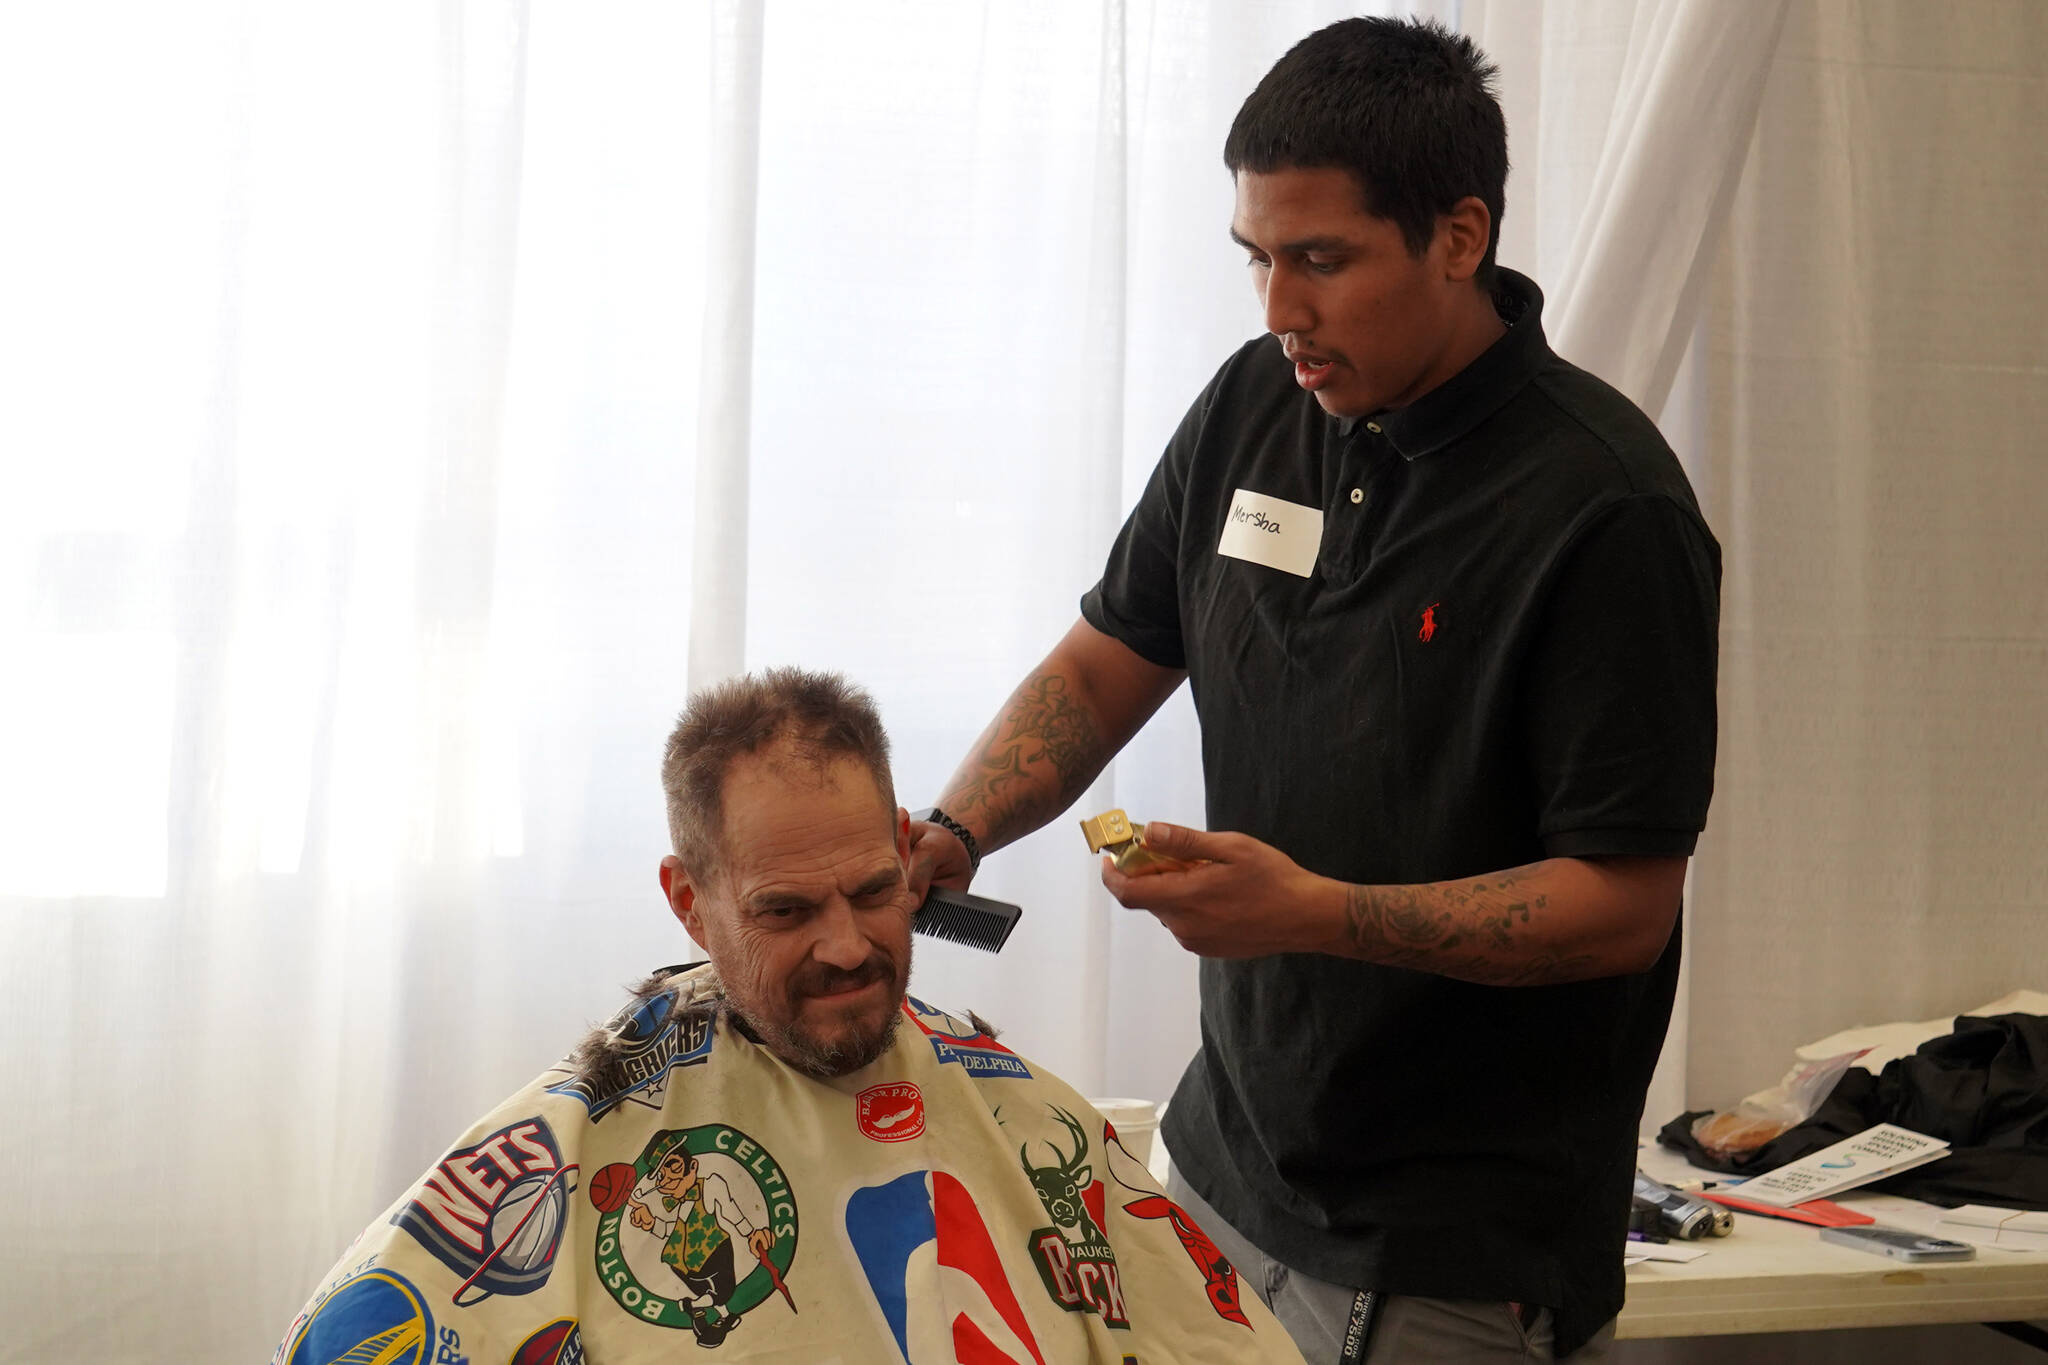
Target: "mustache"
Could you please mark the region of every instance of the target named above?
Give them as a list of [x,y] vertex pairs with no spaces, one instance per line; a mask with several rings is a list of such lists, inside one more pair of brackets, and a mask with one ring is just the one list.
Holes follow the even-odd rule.
[[789,994],[793,1000],[854,989],[874,983],[892,984],[897,976],[895,965],[887,955],[877,952],[855,969],[840,969],[824,963],[811,963],[794,975],[789,983]]

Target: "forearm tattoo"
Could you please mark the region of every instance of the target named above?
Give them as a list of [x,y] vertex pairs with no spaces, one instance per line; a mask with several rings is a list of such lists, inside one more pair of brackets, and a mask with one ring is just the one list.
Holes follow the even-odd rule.
[[1534,865],[1477,878],[1425,885],[1347,886],[1345,906],[1350,947],[1359,958],[1388,965],[1409,966],[1482,984],[1517,986],[1576,980],[1597,974],[1595,955],[1566,952],[1540,946],[1543,929],[1536,925],[1548,905],[1548,895],[1532,888]]
[[1005,710],[983,735],[978,750],[957,775],[939,804],[957,819],[974,815],[987,834],[984,843],[991,847],[1007,843],[1038,827],[1079,798],[1104,763],[1100,732],[1093,713],[1073,696],[1065,676],[1035,673],[1017,689]]

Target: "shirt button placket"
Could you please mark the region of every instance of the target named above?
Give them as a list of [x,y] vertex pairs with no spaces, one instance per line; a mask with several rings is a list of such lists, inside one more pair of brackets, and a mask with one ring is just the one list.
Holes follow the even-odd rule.
[[[1348,496],[1352,506],[1362,506],[1366,499],[1365,483],[1370,479],[1365,479],[1350,488]],[[1368,441],[1358,441],[1353,448],[1356,455],[1363,455],[1367,461],[1371,461],[1378,454],[1375,443]],[[1384,438],[1382,426],[1376,421],[1367,421],[1363,423],[1365,431],[1375,437]]]
[[1379,443],[1385,440],[1382,425],[1375,420],[1362,423],[1363,431],[1370,436],[1360,434],[1351,445],[1348,463],[1354,463],[1353,478],[1358,481],[1351,483],[1345,496],[1353,510],[1350,518],[1351,532],[1347,537],[1341,577],[1346,581],[1356,578],[1370,557],[1364,512],[1373,464],[1380,454]]

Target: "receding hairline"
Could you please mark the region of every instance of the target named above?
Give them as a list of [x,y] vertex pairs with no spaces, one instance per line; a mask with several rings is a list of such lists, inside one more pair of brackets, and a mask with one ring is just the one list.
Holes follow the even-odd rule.
[[[714,849],[713,866],[701,874],[695,869],[687,869],[694,875],[728,876],[732,865],[724,840],[731,821],[730,799],[734,780],[750,771],[758,773],[772,786],[812,783],[815,789],[851,782],[862,794],[872,795],[888,837],[888,850],[893,853],[896,804],[893,791],[885,788],[860,754],[813,745],[800,736],[785,733],[763,743],[758,749],[735,756],[725,769],[720,787],[718,828],[707,831]],[[734,886],[735,899],[743,904],[753,903],[759,893],[739,896]],[[876,875],[880,875],[880,853],[878,849]]]
[[733,677],[696,692],[683,710],[664,747],[662,774],[673,850],[694,876],[707,877],[722,863],[726,789],[741,759],[765,756],[782,764],[811,767],[821,774],[838,759],[852,760],[866,772],[885,810],[895,809],[888,737],[871,694],[837,673],[782,667]]

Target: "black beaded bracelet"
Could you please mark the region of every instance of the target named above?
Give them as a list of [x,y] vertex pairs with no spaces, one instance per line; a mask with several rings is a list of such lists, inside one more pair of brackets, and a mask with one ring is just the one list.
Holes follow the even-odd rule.
[[918,821],[937,825],[955,836],[964,846],[970,860],[970,877],[978,872],[981,856],[977,840],[970,830],[935,806],[912,813],[911,818]]

